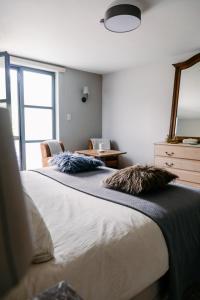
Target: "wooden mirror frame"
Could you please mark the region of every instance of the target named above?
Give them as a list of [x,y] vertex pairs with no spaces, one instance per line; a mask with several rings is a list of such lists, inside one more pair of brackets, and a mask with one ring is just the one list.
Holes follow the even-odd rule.
[[200,137],[178,136],[175,135],[176,123],[177,112],[178,108],[179,94],[181,78],[181,74],[182,70],[188,69],[197,63],[200,62],[200,53],[195,55],[189,59],[183,62],[174,64],[173,65],[175,68],[175,74],[174,83],[173,96],[171,112],[171,117],[169,135],[169,140],[175,140],[179,142],[183,142],[181,141],[185,138],[193,138],[198,139],[199,143],[200,141]]

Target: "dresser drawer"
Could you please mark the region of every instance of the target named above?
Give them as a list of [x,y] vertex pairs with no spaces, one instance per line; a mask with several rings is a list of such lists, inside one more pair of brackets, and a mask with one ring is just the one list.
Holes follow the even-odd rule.
[[175,174],[180,178],[177,178],[181,181],[192,182],[190,183],[200,184],[200,173],[198,172],[188,171],[177,169],[174,168],[173,170],[170,168],[165,168],[170,172],[171,172]]
[[200,147],[188,146],[180,145],[180,146],[160,144],[156,144],[155,147],[155,156],[160,156],[169,157],[174,158],[172,157],[178,158],[182,158],[196,160],[200,160]]
[[155,165],[158,167],[176,169],[179,169],[191,171],[200,172],[200,161],[194,160],[182,159],[170,157],[156,156],[155,157]]

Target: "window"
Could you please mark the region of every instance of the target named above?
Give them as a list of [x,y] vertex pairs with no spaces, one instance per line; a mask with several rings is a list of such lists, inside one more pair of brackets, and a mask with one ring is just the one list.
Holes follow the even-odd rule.
[[45,140],[55,138],[55,73],[25,67],[11,66],[10,76],[11,84],[11,108],[13,133],[18,161],[21,169],[33,169],[41,167],[41,162],[40,143]]

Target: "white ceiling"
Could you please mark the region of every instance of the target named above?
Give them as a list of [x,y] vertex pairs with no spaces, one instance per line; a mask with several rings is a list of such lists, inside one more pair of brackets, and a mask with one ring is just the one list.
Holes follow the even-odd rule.
[[106,9],[113,0],[0,0],[0,50],[6,50],[10,53],[70,67],[103,74],[138,65],[156,61],[161,61],[166,58],[175,57],[183,54],[200,50],[200,0],[140,0],[143,10],[141,27],[135,31],[124,34],[117,34],[106,31],[103,26],[99,21],[104,15]]

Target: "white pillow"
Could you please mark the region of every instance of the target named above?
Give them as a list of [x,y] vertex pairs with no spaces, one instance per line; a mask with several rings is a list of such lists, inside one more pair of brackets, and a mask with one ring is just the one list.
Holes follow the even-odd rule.
[[33,201],[27,193],[24,193],[27,206],[30,223],[30,227],[32,232],[32,238],[33,242],[34,254],[32,262],[36,264],[39,263],[46,262],[50,260],[54,257],[54,249],[52,239],[49,231],[43,219]]

